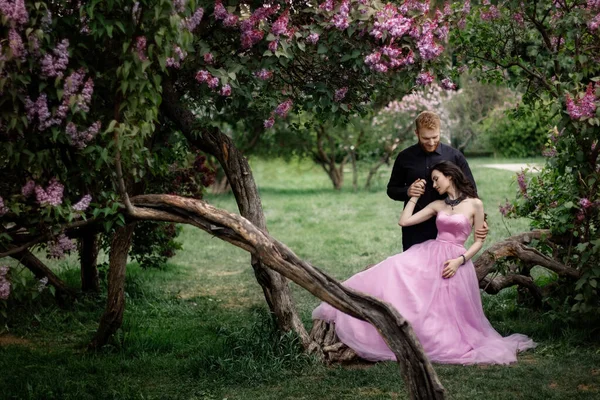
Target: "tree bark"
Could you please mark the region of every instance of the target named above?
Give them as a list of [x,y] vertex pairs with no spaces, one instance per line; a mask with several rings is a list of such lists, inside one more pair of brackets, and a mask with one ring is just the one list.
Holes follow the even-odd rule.
[[38,280],[47,277],[48,279],[48,284],[53,286],[55,289],[55,295],[60,305],[64,301],[70,301],[74,300],[76,296],[76,292],[70,288],[57,276],[40,260],[33,254],[27,250],[11,255],[11,257],[18,261],[31,271]]
[[81,278],[81,288],[84,293],[99,293],[100,289],[99,278],[97,266],[97,259],[99,251],[98,235],[93,231],[89,230],[85,230],[79,240],[80,246],[80,256]]
[[105,311],[100,320],[99,326],[95,336],[88,347],[91,349],[96,349],[106,344],[108,340],[117,330],[121,326],[125,307],[125,290],[124,292],[126,267],[128,254],[132,241],[134,228],[135,224],[131,223],[130,224],[117,228],[111,242],[109,261],[108,290],[107,303]]
[[[216,129],[197,129],[197,119],[190,110],[180,103],[181,96],[170,81],[166,80],[163,85],[163,100],[162,104],[166,114],[176,125],[186,137],[188,141],[207,153],[217,158],[225,173],[235,197],[240,214],[261,230],[267,231],[265,219],[257,187],[247,160],[236,148],[231,139]],[[309,336],[296,310],[287,280],[276,272],[263,266],[261,261],[252,256],[251,264],[258,282],[261,287],[270,310],[274,316],[279,329],[284,332],[294,331],[299,337],[305,349],[314,349]]]
[[276,271],[297,283],[314,295],[343,312],[374,325],[396,356],[410,396],[414,399],[444,399],[447,395],[415,334],[410,325],[391,305],[346,287],[310,264],[300,259],[288,248],[242,217],[216,208],[200,200],[168,195],[142,195],[131,198],[131,202],[134,206],[134,218],[166,221],[192,224],[211,234],[252,253],[263,265]]

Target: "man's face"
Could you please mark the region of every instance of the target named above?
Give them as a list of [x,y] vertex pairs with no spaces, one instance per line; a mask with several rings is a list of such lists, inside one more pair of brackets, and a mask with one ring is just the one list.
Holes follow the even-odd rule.
[[424,151],[430,153],[436,150],[439,144],[440,138],[440,133],[439,129],[433,129],[422,127],[416,131],[417,136],[418,138],[419,144]]

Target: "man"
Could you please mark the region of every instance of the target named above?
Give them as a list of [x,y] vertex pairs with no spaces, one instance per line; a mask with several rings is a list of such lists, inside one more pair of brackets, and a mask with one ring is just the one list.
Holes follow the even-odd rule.
[[[402,151],[397,157],[394,164],[390,180],[387,187],[387,195],[394,200],[407,202],[413,196],[420,196],[415,207],[415,213],[422,209],[432,202],[442,198],[433,187],[433,183],[431,179],[431,168],[439,162],[444,160],[453,162],[460,167],[476,188],[473,176],[466,160],[462,154],[457,150],[440,142],[440,118],[435,112],[425,111],[418,115],[415,121],[416,128],[415,132],[418,139],[418,143]],[[434,217],[420,224],[402,228],[402,242],[404,252],[413,245],[432,239],[437,237],[437,229]],[[488,230],[486,223],[483,229],[476,231],[475,235],[485,241]]]

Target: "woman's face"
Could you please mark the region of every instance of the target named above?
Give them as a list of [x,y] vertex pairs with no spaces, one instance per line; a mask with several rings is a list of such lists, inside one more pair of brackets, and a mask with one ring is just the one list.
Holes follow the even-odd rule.
[[434,189],[438,191],[438,193],[443,194],[447,193],[447,192],[451,185],[451,178],[447,177],[439,171],[433,169],[432,173],[432,177],[433,185]]

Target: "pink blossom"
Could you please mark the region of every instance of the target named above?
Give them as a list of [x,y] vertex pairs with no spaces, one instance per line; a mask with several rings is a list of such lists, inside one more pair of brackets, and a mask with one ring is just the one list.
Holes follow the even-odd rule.
[[251,47],[263,39],[264,36],[264,32],[260,30],[252,29],[254,30],[250,30],[242,32],[241,39],[242,48],[246,49]]
[[231,87],[228,83],[221,88],[220,94],[223,96],[230,96],[232,91],[231,88]]
[[349,21],[347,17],[340,14],[335,14],[337,15],[334,15],[331,21],[332,25],[336,27],[339,30],[344,30],[348,28],[349,26]]
[[581,198],[579,202],[579,205],[584,209],[586,209],[592,206],[593,203],[588,199],[586,198]]
[[48,244],[47,253],[47,257],[50,258],[62,259],[65,255],[65,253],[69,253],[71,250],[75,250],[76,247],[73,241],[64,234],[61,234],[54,240]]
[[495,5],[490,5],[488,11],[482,11],[481,14],[481,19],[485,21],[491,21],[500,18],[501,15],[499,10],[498,9]]
[[443,89],[448,90],[455,90],[457,87],[458,86],[454,83],[448,78],[444,78],[441,82],[441,85]]
[[90,204],[92,199],[91,195],[87,194],[86,194],[72,207],[75,211],[84,211],[88,208]]
[[145,53],[147,44],[147,41],[145,36],[138,36],[135,40],[135,44],[136,52],[140,60],[144,61],[148,59]]
[[272,78],[273,74],[273,72],[266,69],[262,69],[258,71],[253,74],[259,79],[264,81],[269,80]]
[[226,18],[228,14],[229,14],[225,8],[222,3],[222,0],[216,0],[215,2],[214,13],[215,19],[220,20],[222,20]]
[[600,25],[600,14],[597,14],[595,17],[588,22],[588,28],[592,31],[593,31],[597,30]]
[[23,196],[27,198],[28,197],[34,194],[35,184],[36,183],[32,180],[28,180],[24,186],[22,188],[21,192]]
[[334,7],[335,7],[334,2],[333,0],[326,0],[326,1],[320,4],[319,7],[322,11],[323,10],[330,12],[333,11]]
[[444,47],[434,42],[433,32],[426,32],[421,36],[417,42],[417,46],[422,59],[426,61],[432,60],[440,55],[443,51]]
[[348,87],[343,87],[335,91],[334,100],[337,102],[339,102],[344,99],[348,90]]
[[267,129],[271,128],[274,124],[274,117],[271,116],[269,119],[265,120],[263,124],[266,129]]
[[209,72],[205,70],[200,70],[202,71],[198,71],[195,77],[196,80],[200,83],[207,82],[210,78],[211,80],[212,76]]
[[282,35],[284,35],[289,36],[288,31],[289,14],[288,10],[285,10],[273,24],[271,28],[271,33],[272,33],[277,36]]
[[306,43],[307,42],[311,44],[315,44],[318,42],[319,38],[319,34],[315,33],[311,33],[306,39]]
[[375,65],[376,64],[380,61],[382,53],[378,51],[370,54],[365,57],[365,64],[369,66]]
[[520,13],[515,13],[513,16],[513,20],[517,22],[520,26],[524,26],[524,19],[522,14]]
[[372,66],[371,69],[375,71],[375,72],[384,73],[388,71],[388,68],[385,64],[381,63],[377,63]]
[[62,204],[64,187],[61,183],[56,180],[56,178],[52,178],[49,183],[48,187],[45,189],[38,185],[36,185],[35,189],[36,199],[38,203],[42,206],[46,205],[55,206]]
[[522,194],[526,197],[527,197],[527,184],[525,174],[522,172],[518,173],[517,174],[517,180],[519,188]]
[[0,216],[2,216],[6,214],[9,210],[5,205],[4,202],[3,198],[0,195]]
[[208,79],[207,84],[209,88],[214,89],[218,87],[219,85],[219,78],[217,77],[210,77],[212,78]]
[[279,42],[279,40],[276,40],[269,42],[268,48],[271,52],[275,53],[277,50]]
[[285,118],[291,109],[293,104],[292,100],[288,99],[277,106],[277,107],[274,111],[275,113],[283,118]]
[[505,217],[513,212],[514,212],[514,206],[507,200],[505,204],[499,206],[499,211],[503,217]]
[[417,85],[426,86],[431,84],[434,80],[434,76],[429,72],[423,72],[418,75],[416,79],[416,83]]
[[233,27],[237,25],[238,21],[238,16],[237,16],[233,14],[228,14],[223,21],[223,25],[226,27]]
[[213,54],[209,52],[209,53],[204,54],[203,58],[205,63],[209,65],[213,64],[214,60]]
[[570,95],[571,94],[566,93],[566,103],[567,111],[571,118],[577,120],[581,118],[585,117],[589,118],[595,115],[596,106],[595,102],[596,100],[592,83],[589,83],[586,90],[585,94],[577,101],[573,100]]
[[585,213],[581,211],[576,215],[577,221],[581,222],[585,220]]

